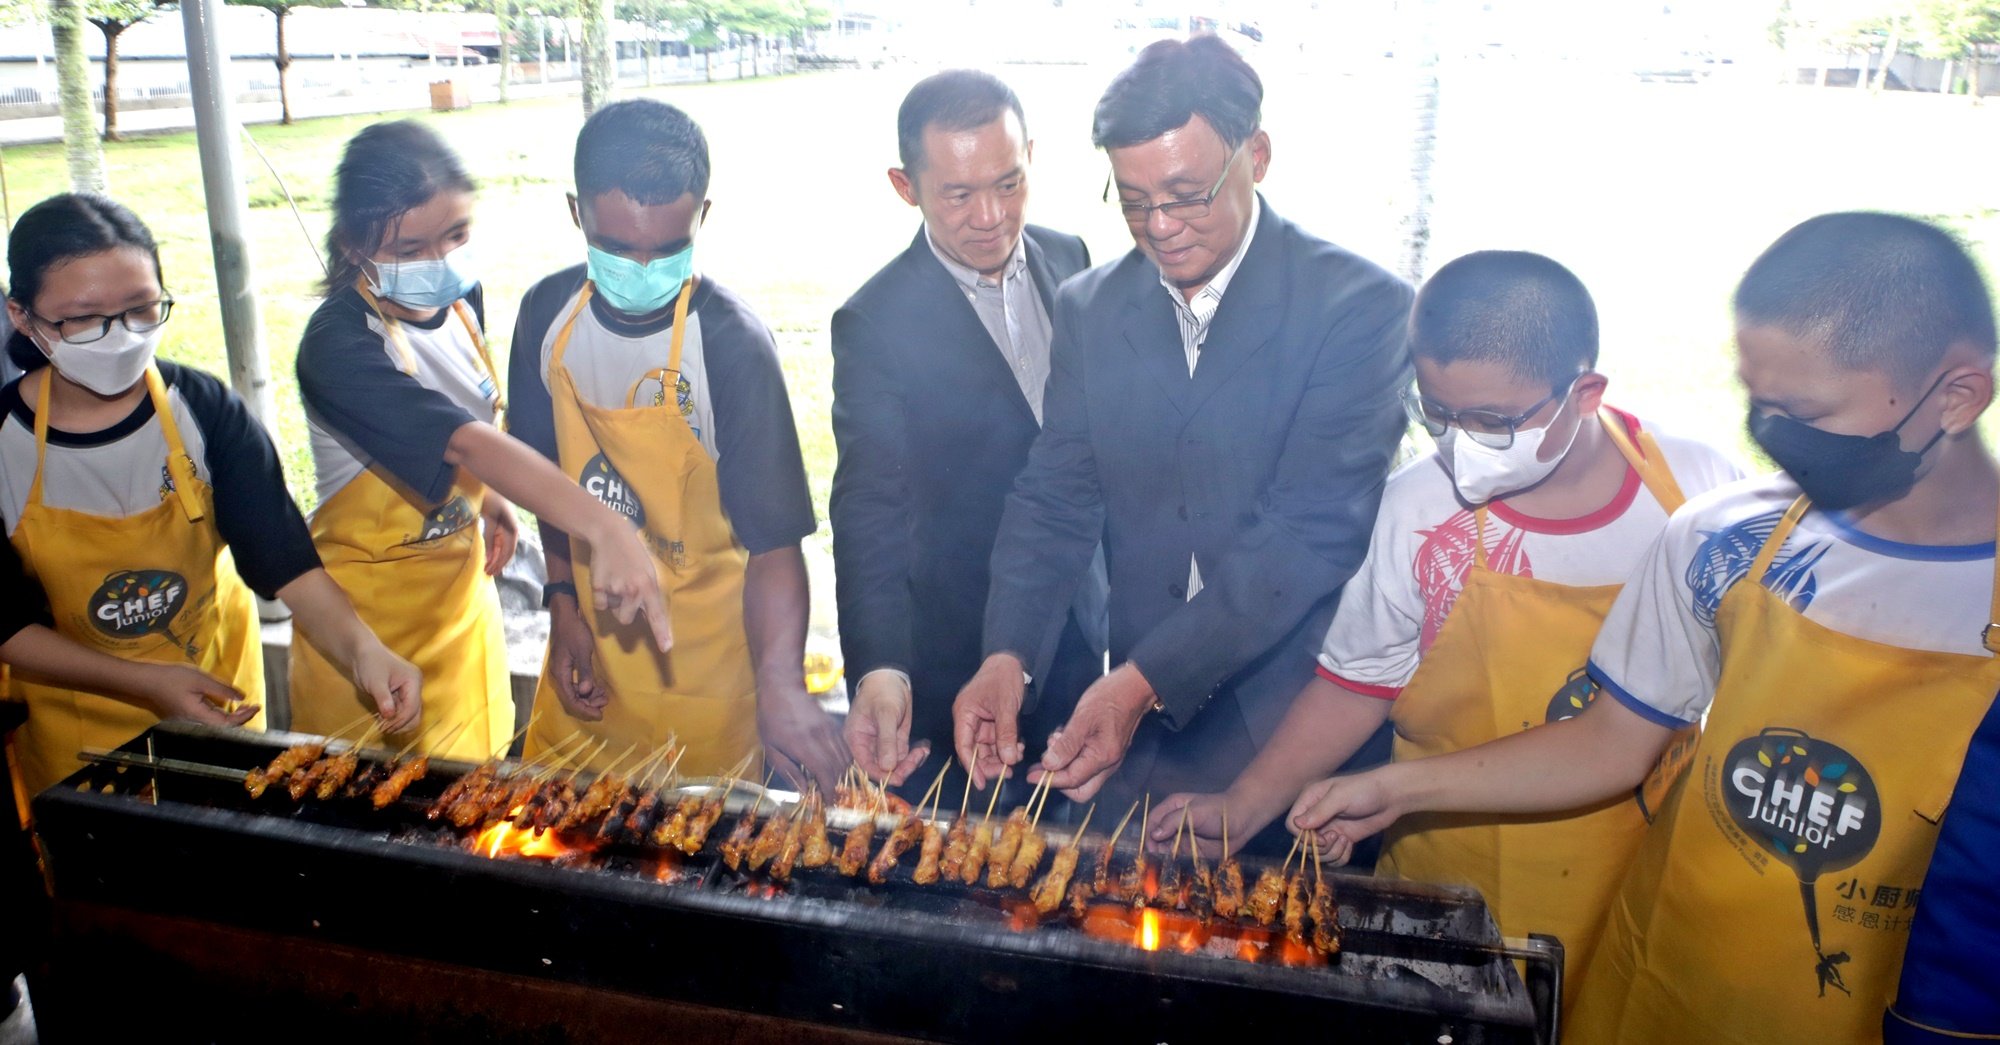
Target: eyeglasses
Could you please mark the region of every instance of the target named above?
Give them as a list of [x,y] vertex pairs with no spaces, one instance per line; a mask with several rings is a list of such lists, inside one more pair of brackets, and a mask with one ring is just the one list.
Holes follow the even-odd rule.
[[122,323],[129,332],[146,333],[164,324],[170,315],[174,301],[171,295],[163,295],[159,300],[138,306],[113,315],[84,315],[55,320],[40,316],[30,309],[24,309],[31,318],[54,330],[61,341],[77,345],[93,343],[107,336],[114,321]]
[[[1214,185],[1204,195],[1170,200],[1155,204],[1141,201],[1118,201],[1126,221],[1133,226],[1141,226],[1147,223],[1155,211],[1181,222],[1198,220],[1209,215],[1213,202],[1227,179],[1237,159],[1244,151],[1247,141],[1233,152]],[[1113,176],[1108,175],[1103,197],[1104,201],[1111,202],[1114,186]]]
[[1489,410],[1473,409],[1458,411],[1447,410],[1427,400],[1413,387],[1405,388],[1399,395],[1405,410],[1411,421],[1421,427],[1434,438],[1443,436],[1449,428],[1457,427],[1476,443],[1489,448],[1503,450],[1511,447],[1518,429],[1550,403],[1567,398],[1579,378],[1584,375],[1580,374],[1520,414],[1508,415]]

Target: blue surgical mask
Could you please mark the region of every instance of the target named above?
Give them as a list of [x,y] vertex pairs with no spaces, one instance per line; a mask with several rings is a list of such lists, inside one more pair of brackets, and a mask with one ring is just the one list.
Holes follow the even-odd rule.
[[659,310],[672,301],[692,274],[692,243],[673,255],[657,258],[644,264],[602,250],[593,246],[588,247],[587,273],[596,290],[617,311],[632,315],[645,315]]
[[461,246],[440,259],[426,259],[372,262],[376,273],[369,287],[375,295],[412,309],[430,310],[443,308],[465,296],[479,282],[473,272],[468,246]]

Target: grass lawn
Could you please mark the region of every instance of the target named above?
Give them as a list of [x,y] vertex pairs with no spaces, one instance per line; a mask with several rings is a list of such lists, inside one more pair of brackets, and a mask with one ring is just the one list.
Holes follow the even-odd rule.
[[[1975,107],[1958,98],[1764,86],[1751,75],[1734,84],[1652,85],[1560,67],[1471,62],[1444,69],[1430,236],[1432,265],[1475,248],[1541,249],[1575,268],[1599,299],[1612,400],[1680,429],[1746,450],[1729,350],[1728,293],[1744,265],[1786,226],[1833,208],[1891,209],[1938,217],[1968,235],[1991,270],[2000,229],[2000,107]],[[909,84],[930,70],[902,67],[651,90],[692,113],[708,131],[714,160],[713,209],[696,253],[699,268],[745,295],[776,331],[821,518],[833,468],[827,323],[838,303],[915,234],[916,214],[893,196],[882,171],[894,163],[893,111]],[[1264,189],[1272,206],[1315,231],[1396,268],[1407,201],[1413,81],[1398,67],[1331,69],[1269,53],[1260,57],[1275,159]],[[572,98],[422,115],[457,147],[480,184],[477,239],[495,348],[504,355],[519,295],[538,277],[581,260],[583,247],[563,204],[579,107]],[[310,460],[291,367],[298,335],[317,300],[315,243],[324,238],[330,175],[344,140],[371,119],[352,116],[251,129],[304,211],[303,232],[253,151],[246,150],[253,249],[280,414],[275,429],[294,492],[311,507]],[[168,357],[224,371],[195,141],[190,132],[107,146],[111,191],[148,220],[161,242],[168,284],[180,303],[167,340]],[[1089,112],[1115,68],[1051,65],[997,69],[1022,94],[1035,147],[1033,220],[1083,234],[1100,261],[1129,247],[1121,219],[1100,198],[1107,167],[1088,142]],[[67,186],[59,146],[13,147],[4,155],[12,212]]]

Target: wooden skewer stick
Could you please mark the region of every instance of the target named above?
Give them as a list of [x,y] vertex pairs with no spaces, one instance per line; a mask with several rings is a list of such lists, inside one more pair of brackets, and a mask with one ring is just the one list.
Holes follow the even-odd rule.
[[532,714],[528,723],[524,725],[507,741],[497,748],[490,757],[489,761],[498,760],[512,747],[514,743],[520,741],[539,719],[541,712],[537,711]]
[[1183,837],[1187,830],[1188,822],[1188,805],[1183,805],[1183,814],[1176,831],[1169,861],[1169,867],[1177,861]]
[[972,779],[971,774],[968,767],[965,781],[959,817],[961,821],[964,819],[969,808],[969,798]]
[[1150,814],[1150,792],[1144,795],[1144,805],[1140,833],[1139,853],[1141,857],[1150,844],[1150,837],[1147,831]]
[[435,743],[426,751],[426,755],[446,746],[472,722],[471,717],[469,717],[451,729],[445,736]]
[[372,720],[379,721],[373,712],[365,712],[361,716],[324,737],[323,741],[331,741],[346,734],[351,730],[362,723]]
[[1031,793],[1029,798],[1022,808],[1030,812],[1031,816],[1031,827],[1038,822],[1040,812],[1036,804],[1037,798],[1045,794],[1046,789],[1052,779],[1052,774],[1045,773],[1042,779]]
[[1222,842],[1223,850],[1221,859],[1226,861],[1230,856],[1230,852],[1228,838],[1228,825],[1226,803],[1221,813],[1222,829]]
[[982,828],[989,822],[1008,771],[1008,767],[1003,767],[998,777],[995,781],[992,793],[989,797],[989,802],[982,820]]
[[637,741],[633,741],[624,752],[602,770],[599,775],[608,776],[628,757],[637,749]]
[[1124,815],[1110,840],[1114,848],[1118,839],[1122,836],[1122,832],[1129,823],[1130,818],[1138,812],[1140,804],[1136,799],[1128,809],[1128,812]]
[[1289,868],[1294,856],[1298,854],[1304,835],[1301,834],[1295,837],[1294,845],[1288,854],[1284,863],[1281,867],[1281,874],[1285,873]]
[[1316,886],[1323,886],[1323,877],[1320,858],[1320,849],[1316,830],[1312,835],[1311,847],[1313,867]]
[[438,725],[434,723],[421,729],[395,756],[395,760],[400,761],[414,751],[421,742],[423,737]]
[[587,738],[582,745],[576,749],[551,760],[548,766],[538,771],[532,779],[532,783],[538,787],[545,783],[568,766],[571,760],[577,757],[590,748],[590,742]]
[[[566,759],[564,752],[583,733],[578,729],[568,737],[524,762],[515,773],[509,775],[511,779],[548,759],[550,765],[559,764]],[[587,738],[584,746],[588,745]]]
[[683,747],[675,753],[673,758],[666,768],[665,775],[665,786],[672,786],[677,777],[678,767],[686,753],[687,749]]
[[1080,842],[1081,838],[1088,826],[1095,809],[1094,803],[1087,809],[1085,818],[1073,835],[1068,847],[1074,849]]
[[951,764],[950,760],[946,760],[930,787],[924,792],[916,806],[915,812],[919,819],[923,819],[923,806],[932,799],[934,793],[941,797],[943,782]]

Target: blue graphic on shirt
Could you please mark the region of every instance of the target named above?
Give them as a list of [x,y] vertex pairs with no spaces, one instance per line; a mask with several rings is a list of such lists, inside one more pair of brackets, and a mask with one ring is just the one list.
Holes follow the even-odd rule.
[[[1737,522],[1718,531],[1701,531],[1704,539],[1687,571],[1686,580],[1692,592],[1693,612],[1704,625],[1712,627],[1723,595],[1749,572],[1756,557],[1783,517],[1783,511],[1772,511]],[[1766,588],[1784,599],[1794,610],[1803,612],[1818,592],[1814,568],[1830,548],[1832,542],[1820,541],[1795,549],[1789,543],[1778,551],[1763,581]]]

